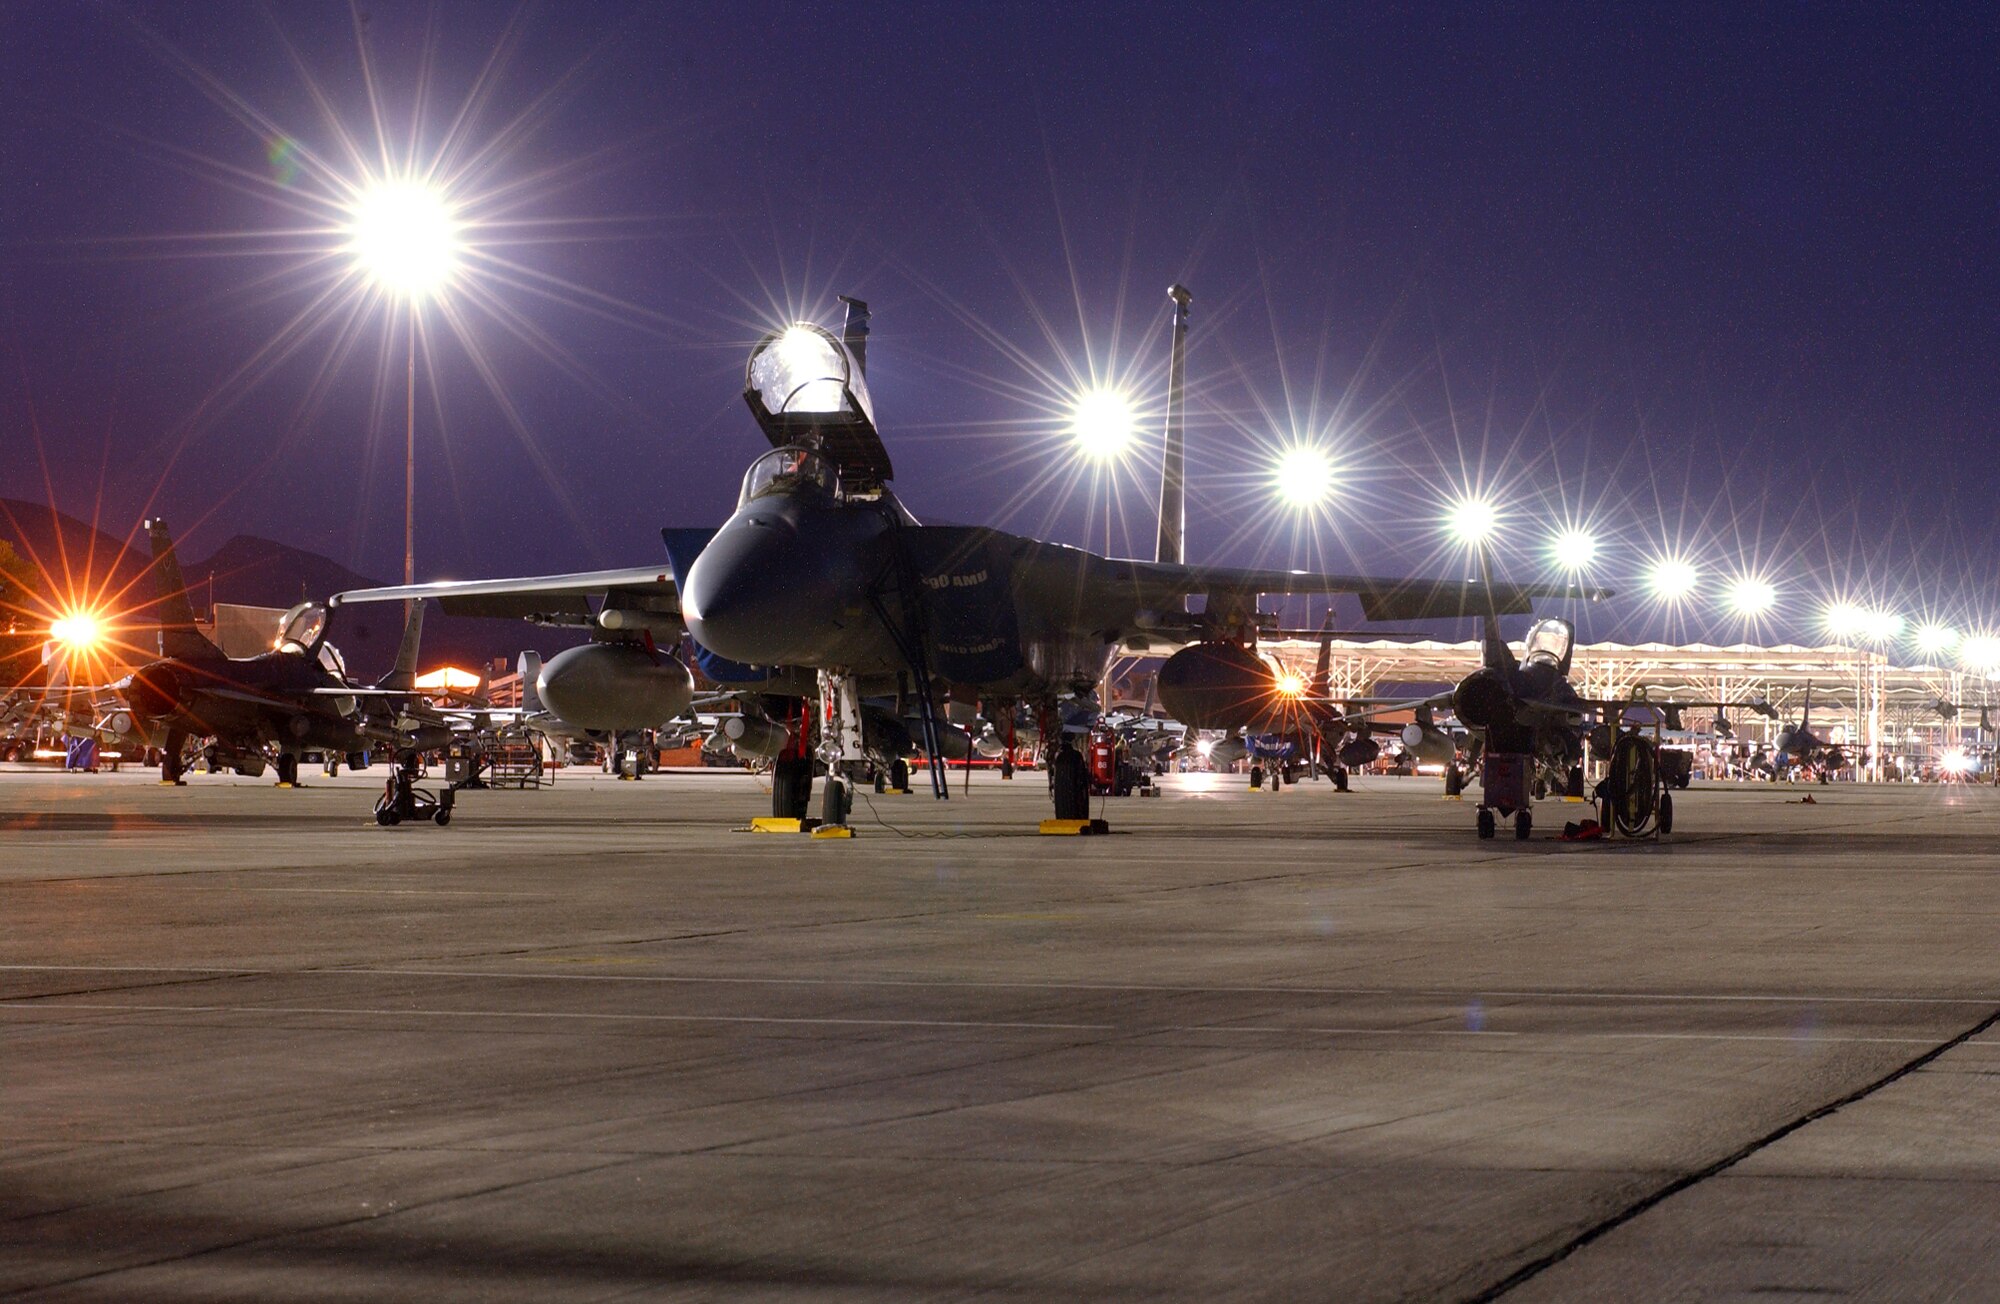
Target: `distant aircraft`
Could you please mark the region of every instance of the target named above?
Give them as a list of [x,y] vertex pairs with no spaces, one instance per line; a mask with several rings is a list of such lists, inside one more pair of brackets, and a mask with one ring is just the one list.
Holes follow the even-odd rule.
[[[274,750],[279,783],[297,784],[299,755],[309,749],[354,757],[376,743],[423,747],[441,745],[450,738],[402,731],[372,720],[360,710],[355,687],[348,683],[338,655],[326,642],[326,610],[306,603],[288,612],[276,649],[251,658],[230,659],[197,630],[170,535],[162,520],[145,523],[154,561],[158,599],[160,656],[113,686],[132,717],[113,731],[162,739],[162,782],[182,783],[185,745],[191,737],[212,736],[220,760],[243,773],[262,773],[266,749]],[[413,616],[387,684],[413,677],[421,616]]]

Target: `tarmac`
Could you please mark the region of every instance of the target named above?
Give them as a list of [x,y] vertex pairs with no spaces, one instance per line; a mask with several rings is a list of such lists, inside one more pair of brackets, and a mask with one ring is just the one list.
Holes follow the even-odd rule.
[[1042,838],[1043,779],[981,772],[950,798],[868,795],[850,842],[735,832],[769,807],[761,782],[743,773],[675,772],[628,784],[566,770],[552,789],[464,793],[451,826],[376,827],[368,817],[381,771],[293,789],[205,774],[167,789],[142,772],[73,777],[10,771],[0,789],[0,1298],[58,1301],[980,1299],[1676,1300],[1830,1296],[1895,1300],[2000,1299],[1999,791],[1965,787],[1725,787],[1679,794],[1676,832],[1662,844],[1560,843],[1553,834],[1586,807],[1543,802],[1532,842],[1475,840],[1472,802],[1445,802],[1435,779],[1248,792],[1243,778],[1176,776],[1161,797],[1106,802],[1111,837]]

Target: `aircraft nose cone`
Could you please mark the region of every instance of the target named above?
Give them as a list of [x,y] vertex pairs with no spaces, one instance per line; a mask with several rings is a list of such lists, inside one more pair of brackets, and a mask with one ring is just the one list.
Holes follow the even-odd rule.
[[683,613],[691,635],[704,649],[729,660],[756,667],[811,663],[816,644],[838,626],[838,600],[823,550],[809,545],[791,521],[738,517],[716,534],[692,565],[682,592]]

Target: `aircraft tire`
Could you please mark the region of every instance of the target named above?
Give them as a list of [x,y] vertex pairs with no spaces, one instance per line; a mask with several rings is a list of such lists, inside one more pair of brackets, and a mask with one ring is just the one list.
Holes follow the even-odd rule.
[[1056,818],[1060,820],[1080,820],[1089,818],[1089,777],[1083,756],[1073,748],[1065,746],[1052,756],[1049,763],[1050,783]]
[[1464,785],[1464,775],[1454,762],[1447,767],[1444,778],[1444,790],[1446,796],[1462,796]]
[[1332,780],[1335,792],[1344,793],[1350,791],[1348,771],[1344,768],[1338,768],[1333,772]]
[[1494,813],[1489,809],[1483,808],[1478,811],[1476,823],[1478,837],[1483,840],[1489,840],[1495,837],[1497,825]]
[[1526,841],[1530,839],[1532,831],[1532,815],[1529,811],[1524,809],[1515,815],[1515,836],[1517,841]]
[[898,790],[907,790],[910,785],[910,769],[907,760],[898,758],[891,762],[888,787]]
[[801,757],[780,758],[773,766],[773,816],[780,818],[804,819],[809,808],[811,795],[812,769],[810,759]]
[[1664,792],[1660,795],[1656,818],[1659,833],[1663,835],[1670,834],[1672,830],[1673,818],[1673,802],[1670,794]]

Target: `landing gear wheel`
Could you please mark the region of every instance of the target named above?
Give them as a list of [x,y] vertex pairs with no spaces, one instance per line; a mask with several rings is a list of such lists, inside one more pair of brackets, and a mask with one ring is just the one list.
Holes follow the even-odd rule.
[[1464,774],[1454,762],[1446,768],[1444,779],[1444,786],[1445,796],[1454,797],[1462,795],[1464,784]]
[[1060,820],[1083,820],[1088,818],[1089,804],[1089,778],[1084,757],[1072,747],[1064,746],[1051,757],[1049,768],[1051,790],[1056,818]]
[[1565,793],[1567,797],[1580,798],[1585,797],[1585,781],[1583,769],[1580,765],[1571,768],[1568,773]]
[[1349,791],[1349,780],[1348,771],[1344,768],[1337,768],[1332,774],[1332,781],[1336,792],[1345,793]]
[[908,763],[905,759],[897,758],[890,765],[888,787],[898,791],[905,791],[909,789],[910,783],[910,771]]
[[1545,779],[1538,777],[1534,780],[1531,791],[1533,799],[1538,801],[1546,798],[1549,794],[1549,786]]
[[1514,826],[1516,841],[1526,841],[1530,839],[1532,830],[1532,814],[1526,810],[1522,810],[1515,817]]
[[830,773],[823,786],[821,823],[828,826],[845,826],[852,807],[852,799],[849,780],[844,776]]
[[1496,829],[1496,817],[1491,809],[1481,808],[1477,815],[1477,833],[1479,838],[1483,840],[1489,840],[1495,837]]
[[1673,819],[1673,804],[1671,796],[1667,792],[1662,792],[1659,799],[1656,819],[1659,832],[1663,835],[1671,834]]
[[805,819],[810,803],[812,775],[811,759],[804,757],[789,757],[776,760],[773,770],[773,816],[780,818]]
[[1253,765],[1249,773],[1251,790],[1258,790],[1262,788],[1264,780],[1264,771],[1262,765]]
[[277,783],[281,786],[293,787],[297,786],[299,760],[295,753],[280,752],[276,759]]

